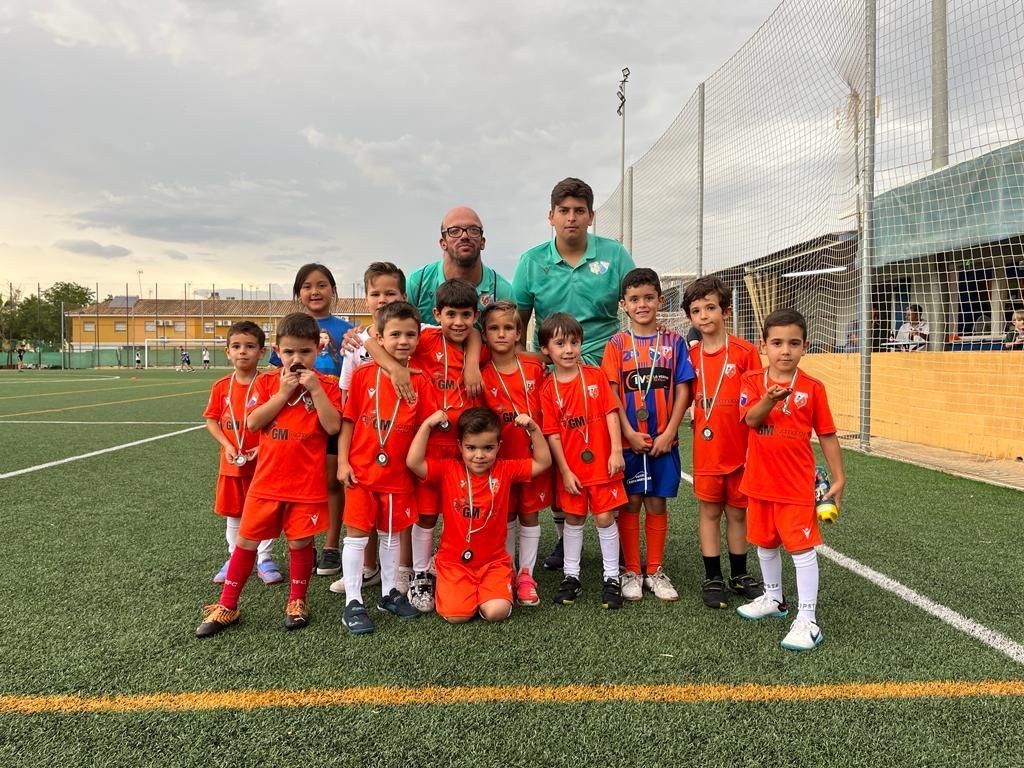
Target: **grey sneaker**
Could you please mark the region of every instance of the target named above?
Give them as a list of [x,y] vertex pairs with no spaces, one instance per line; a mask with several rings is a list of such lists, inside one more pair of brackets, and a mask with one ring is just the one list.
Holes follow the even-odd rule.
[[663,601],[677,601],[679,596],[671,581],[663,569],[659,566],[655,573],[647,577],[645,581],[649,588],[657,598]]
[[395,587],[400,593],[405,594],[409,593],[410,584],[413,574],[412,568],[407,566],[399,566],[395,583]]
[[643,582],[640,576],[632,571],[627,571],[622,575],[621,582],[621,595],[624,600],[631,601],[637,601],[642,600],[643,594]]
[[325,548],[320,554],[316,567],[316,574],[322,576],[329,576],[338,574],[341,570],[342,565],[340,549],[335,548]]
[[419,572],[414,575],[409,588],[408,599],[412,606],[422,613],[428,613],[434,610],[435,606],[434,595],[434,584],[430,574],[426,572]]

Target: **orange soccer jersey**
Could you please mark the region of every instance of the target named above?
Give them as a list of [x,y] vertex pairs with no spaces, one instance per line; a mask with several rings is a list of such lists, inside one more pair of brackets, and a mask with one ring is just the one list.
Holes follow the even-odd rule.
[[[315,405],[309,393],[300,386],[291,395],[279,413],[260,431],[259,446],[259,460],[250,490],[250,496],[272,500],[310,503],[327,501],[325,465],[327,434],[320,424]],[[265,375],[260,377],[254,390],[257,400],[256,406],[264,404],[280,390],[280,375]],[[337,380],[317,372],[320,383],[333,407],[341,411],[340,389]]]
[[434,393],[434,407],[446,411],[451,428],[447,432],[437,429],[432,432],[429,445],[457,446],[458,442],[455,426],[463,411],[476,404],[466,393],[463,375],[465,356],[463,346],[447,340],[439,327],[428,326],[422,329],[416,349],[410,361],[410,367],[422,370],[431,382]]
[[[777,402],[765,422],[756,430],[750,429],[746,467],[740,490],[752,498],[789,504],[810,505],[814,500],[815,457],[810,442],[812,431],[818,435],[834,434],[836,430],[828,404],[824,384],[802,371],[798,371],[788,401]],[[749,372],[743,376],[739,406],[741,417],[758,403],[772,384],[788,387],[791,382],[768,380],[766,387],[767,369]]]
[[[470,473],[462,461],[448,460],[434,460],[428,458],[426,480],[440,488],[442,514],[444,522],[436,560],[460,563],[476,569],[508,555],[505,549],[509,493],[514,483],[525,483],[531,480],[532,463],[531,459],[511,460],[498,459],[487,476]],[[464,555],[468,550],[472,557],[467,561]]]
[[[427,377],[414,373],[411,378],[417,395],[414,405],[399,399],[389,378],[375,362],[359,367],[352,375],[342,417],[354,424],[349,453],[349,462],[354,469],[360,486],[383,493],[412,493],[414,489],[414,475],[406,468],[405,459],[414,436],[419,426],[436,408],[433,392]],[[387,457],[386,465],[379,462],[377,456],[382,453]]]
[[[693,455],[694,475],[728,475],[745,464],[749,429],[743,421],[739,411],[740,394],[743,376],[746,372],[761,369],[763,365],[754,345],[739,337],[729,334],[726,345],[714,352],[702,351],[702,342],[695,345],[689,350],[690,359],[696,373],[693,418],[694,438]],[[700,363],[703,355],[703,371]]]
[[[619,410],[605,373],[597,366],[581,365],[576,376],[570,382],[558,382],[555,375],[549,376],[542,389],[541,398],[543,418],[542,430],[545,435],[558,434],[569,467],[583,486],[599,485],[623,478],[622,472],[609,476],[607,463],[612,450],[606,416]],[[590,462],[584,458],[588,451],[592,454]]]
[[[235,383],[233,375],[225,376],[214,383],[208,404],[203,414],[204,418],[216,420],[227,438],[237,446],[239,435],[242,439],[241,451],[246,452],[256,448],[259,444],[259,434],[250,432],[245,426],[246,413],[256,404],[256,390],[260,376],[257,371],[251,384]],[[229,463],[223,450],[220,450],[219,474],[224,476],[239,477],[251,477],[255,471],[256,465],[254,460],[240,466]]]

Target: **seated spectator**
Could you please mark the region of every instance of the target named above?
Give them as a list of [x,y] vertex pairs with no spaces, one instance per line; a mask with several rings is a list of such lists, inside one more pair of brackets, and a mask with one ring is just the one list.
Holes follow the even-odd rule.
[[897,348],[909,351],[922,351],[926,349],[930,333],[929,323],[922,320],[923,310],[919,304],[910,304],[906,311],[906,320],[900,327],[895,340]]
[[[877,352],[883,349],[885,338],[885,332],[882,324],[879,320],[879,314],[877,308],[873,307],[870,309],[869,338],[869,349],[873,352]],[[858,317],[847,324],[846,333],[846,343],[835,351],[850,353],[860,352],[860,322]]]
[[1014,350],[1020,350],[1024,351],[1024,309],[1019,309],[1014,311],[1012,318],[1013,327],[1008,332],[1003,340],[1003,345],[1005,349]]

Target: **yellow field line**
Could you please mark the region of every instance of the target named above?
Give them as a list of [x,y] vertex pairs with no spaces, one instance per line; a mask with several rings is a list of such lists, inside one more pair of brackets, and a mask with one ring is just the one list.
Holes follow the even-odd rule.
[[208,389],[194,391],[184,392],[165,395],[121,400],[98,403],[57,408],[5,414],[0,414],[0,419],[13,417],[63,412],[91,408],[161,399],[198,394],[205,394],[209,391]]
[[443,705],[506,703],[561,704],[624,702],[693,704],[717,702],[808,702],[848,700],[1008,697],[1024,697],[1024,680],[990,680],[986,681],[942,681],[820,684],[804,686],[794,685],[577,685],[542,687],[431,687],[419,688],[363,687],[334,689],[217,691],[104,696],[61,695],[41,696],[0,696],[0,714],[96,713],[105,712],[237,710],[365,705],[378,706]]
[[157,387],[177,386],[180,382],[169,382],[135,385],[131,384],[130,379],[124,379],[124,385],[115,387],[105,387],[93,389],[82,389],[70,391],[66,391],[35,393],[19,395],[14,395],[0,396],[0,400],[35,398],[73,394],[87,394],[95,392],[101,392],[119,390],[123,391],[126,385],[134,389],[139,389]]

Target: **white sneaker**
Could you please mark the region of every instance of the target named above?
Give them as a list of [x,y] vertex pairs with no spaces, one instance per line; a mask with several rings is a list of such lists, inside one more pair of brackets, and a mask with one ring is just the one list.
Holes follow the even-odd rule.
[[642,599],[643,595],[643,589],[641,577],[637,574],[631,571],[626,571],[621,578],[621,595],[624,600],[631,601],[638,601]]
[[399,566],[395,584],[399,592],[404,595],[408,593],[411,579],[413,574],[412,568],[407,566]]
[[798,615],[794,621],[789,632],[780,644],[783,648],[796,651],[811,651],[823,642],[823,634],[817,624],[802,616]]
[[[380,569],[379,565],[375,568],[368,568],[364,566],[363,571],[363,586],[366,587],[374,586],[380,583]],[[331,583],[328,590],[333,593],[340,594],[344,594],[346,590],[345,585],[344,576]]]
[[788,615],[788,609],[784,603],[779,603],[766,593],[756,599],[737,608],[737,613],[747,620],[757,620],[767,618],[780,617],[784,617]]
[[659,599],[663,601],[677,601],[679,596],[670,579],[660,566],[655,573],[645,578],[645,585]]
[[408,596],[408,600],[416,609],[422,613],[429,613],[435,609],[434,588],[432,577],[428,572],[421,572],[415,574],[410,584]]

